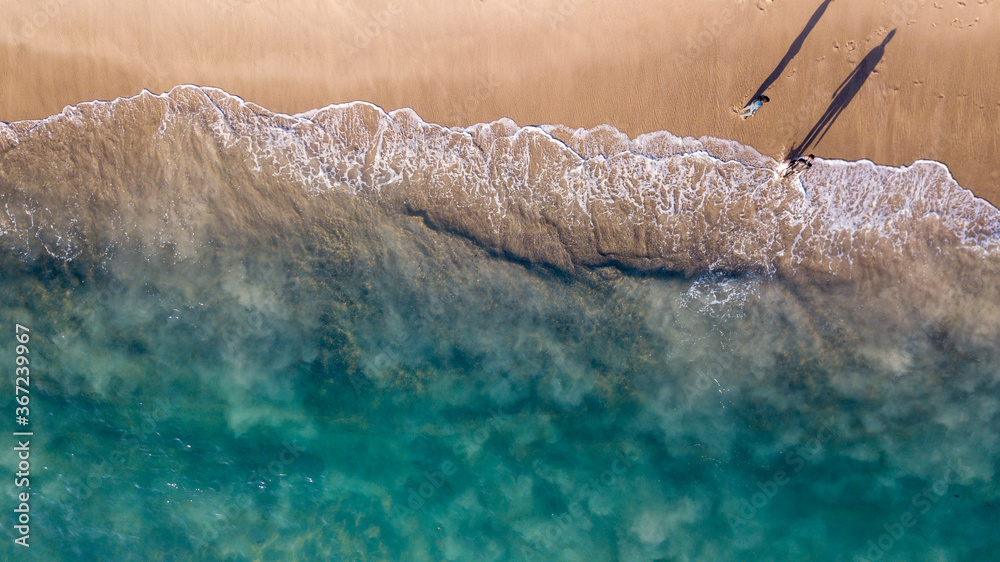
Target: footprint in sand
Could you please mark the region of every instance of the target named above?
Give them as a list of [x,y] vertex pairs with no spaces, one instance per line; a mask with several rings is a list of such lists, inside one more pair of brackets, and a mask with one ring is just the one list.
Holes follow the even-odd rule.
[[951,26],[960,29],[965,29],[970,28],[974,26],[978,23],[979,19],[977,16],[971,23],[966,24],[962,22],[959,18],[955,18],[951,23]]

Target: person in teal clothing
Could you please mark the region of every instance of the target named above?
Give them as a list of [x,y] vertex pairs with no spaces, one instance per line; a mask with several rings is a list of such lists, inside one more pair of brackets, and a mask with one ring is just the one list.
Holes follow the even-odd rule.
[[739,116],[745,120],[755,114],[757,110],[761,108],[763,104],[769,102],[769,98],[764,95],[759,95],[750,102],[742,109],[743,113]]

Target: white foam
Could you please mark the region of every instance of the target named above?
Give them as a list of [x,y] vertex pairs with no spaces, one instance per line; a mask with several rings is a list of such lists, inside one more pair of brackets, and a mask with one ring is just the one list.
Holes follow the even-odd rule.
[[[131,98],[81,104],[43,121],[50,135],[56,125],[78,128],[111,116],[156,99],[164,109],[157,137],[164,138],[203,128],[223,151],[240,151],[252,161],[251,170],[299,183],[312,195],[341,190],[393,206],[425,212],[460,232],[478,232],[482,242],[513,253],[534,252],[529,259],[594,262],[609,258],[629,263],[646,260],[659,267],[707,271],[741,269],[776,271],[788,264],[848,275],[888,247],[902,250],[936,229],[966,248],[996,252],[1000,235],[1000,211],[959,186],[941,163],[922,161],[900,168],[821,159],[794,183],[775,179],[776,161],[745,145],[726,139],[678,137],[667,132],[648,133],[632,140],[609,125],[587,130],[548,125],[520,127],[508,118],[455,130],[423,121],[411,108],[387,112],[367,102],[336,104],[294,115],[273,113],[215,88],[181,85],[158,97],[146,92]],[[507,233],[523,230],[526,222],[543,235],[527,250]],[[486,221],[489,233],[462,221]],[[34,132],[29,131],[4,142],[22,142]],[[468,215],[466,220],[452,212],[456,207]],[[5,125],[4,139],[15,129]],[[576,242],[566,248],[567,234]]]

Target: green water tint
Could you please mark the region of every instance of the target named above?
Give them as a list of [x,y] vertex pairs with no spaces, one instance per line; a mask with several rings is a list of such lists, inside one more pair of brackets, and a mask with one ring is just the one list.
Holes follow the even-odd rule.
[[[82,255],[71,262],[3,254],[3,319],[31,326],[34,362],[32,559],[199,560],[850,560],[876,552],[884,560],[985,560],[997,546],[997,346],[885,317],[878,303],[887,297],[855,286],[815,286],[763,278],[634,276],[609,268],[565,274],[505,261],[455,236],[428,229],[420,219],[368,213],[343,231],[310,230],[243,243],[226,241],[188,258],[118,247],[100,259]],[[14,466],[8,453],[2,456],[6,482]],[[1,527],[12,544],[9,513]],[[13,505],[9,484],[3,502]]]

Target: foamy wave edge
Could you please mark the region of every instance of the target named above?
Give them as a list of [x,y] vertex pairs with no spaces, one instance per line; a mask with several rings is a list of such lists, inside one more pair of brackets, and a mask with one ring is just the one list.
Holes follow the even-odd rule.
[[[448,128],[423,121],[410,108],[387,112],[368,102],[337,104],[294,115],[275,113],[218,89],[187,85],[158,96],[145,91],[137,96],[79,104],[46,119],[0,125],[0,153],[5,157],[38,141],[64,135],[98,137],[119,126],[151,131],[140,139],[154,146],[194,133],[212,139],[219,154],[241,154],[252,178],[292,182],[313,196],[335,191],[356,195],[393,209],[425,217],[432,225],[465,236],[504,256],[563,269],[605,265],[696,274],[716,271],[791,274],[807,272],[833,277],[858,278],[916,257],[955,252],[995,257],[1000,243],[1000,211],[957,184],[944,164],[922,160],[898,169],[862,161],[819,160],[800,180],[780,181],[774,172],[778,163],[750,147],[726,139],[678,137],[662,130],[631,139],[609,125],[587,130],[554,125],[520,127],[508,119],[462,128]],[[16,233],[28,226],[17,218],[16,206],[28,204],[5,193],[6,218],[0,225],[0,234]],[[68,224],[48,224],[62,241],[79,234],[78,216]],[[14,166],[43,165],[23,158]],[[184,144],[173,142],[174,150],[185,151]]]

